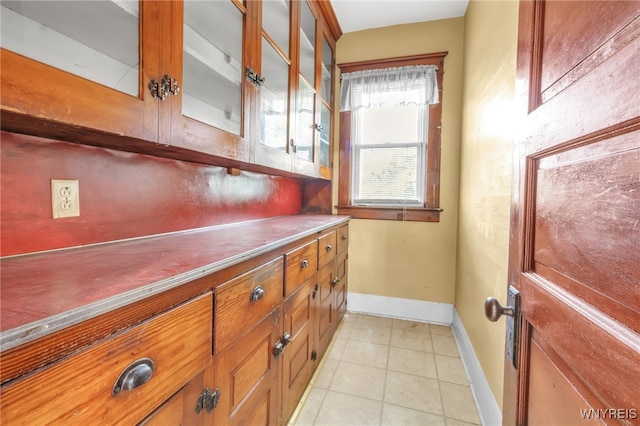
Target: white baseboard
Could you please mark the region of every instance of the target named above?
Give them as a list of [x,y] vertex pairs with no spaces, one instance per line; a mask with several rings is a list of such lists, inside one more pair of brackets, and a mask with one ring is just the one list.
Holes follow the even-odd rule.
[[471,388],[483,426],[497,426],[502,425],[502,414],[477,357],[461,319],[454,307],[453,314],[452,329],[458,346],[465,369],[471,385]]
[[451,325],[453,316],[453,305],[451,304],[424,301],[356,293],[348,292],[348,310],[354,312],[417,321]]
[[354,293],[348,293],[348,311],[353,312],[402,319],[439,324],[451,325],[470,384],[482,424],[486,426],[497,426],[502,424],[502,414],[491,390],[460,317],[452,304],[441,303]]

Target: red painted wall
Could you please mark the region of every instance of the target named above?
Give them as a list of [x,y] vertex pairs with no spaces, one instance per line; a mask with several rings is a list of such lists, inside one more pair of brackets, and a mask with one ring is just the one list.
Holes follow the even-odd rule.
[[[302,206],[302,182],[295,179],[244,172],[236,176],[230,175],[224,168],[123,152],[11,133],[1,132],[0,241],[0,255],[4,256],[115,240],[269,217],[301,213]],[[79,179],[80,217],[52,219],[50,179]]]

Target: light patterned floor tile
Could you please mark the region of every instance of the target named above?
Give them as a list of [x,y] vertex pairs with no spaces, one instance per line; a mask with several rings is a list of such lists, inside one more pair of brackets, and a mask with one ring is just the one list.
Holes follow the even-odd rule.
[[445,426],[445,421],[443,417],[403,407],[388,404],[384,404],[381,425],[384,426]]
[[356,322],[358,324],[367,324],[391,328],[393,320],[394,319],[383,317],[370,315],[360,314],[359,315]]
[[326,390],[315,388],[313,388],[310,392],[295,422],[295,426],[313,426],[318,413],[327,392]]
[[440,382],[440,387],[442,394],[446,417],[464,421],[470,423],[480,424],[480,420],[474,400],[469,386],[465,386],[444,382]]
[[340,361],[330,386],[330,390],[352,395],[381,401],[383,397],[384,391],[386,371],[383,369],[354,364]]
[[447,336],[433,335],[432,340],[434,353],[453,357],[459,357],[459,351],[456,343],[454,338]]
[[433,348],[430,334],[408,329],[392,329],[390,342],[391,346],[400,347],[407,349],[429,352],[433,352]]
[[428,333],[430,332],[430,325],[427,323],[412,321],[407,320],[393,319],[392,328],[399,329],[412,330],[412,331]]
[[343,361],[366,366],[381,368],[386,368],[389,348],[389,346],[356,341],[352,340],[348,340],[340,359]]
[[315,387],[323,389],[329,389],[331,382],[333,378],[338,365],[339,361],[334,359],[326,359],[322,368],[319,374],[315,383]]
[[381,418],[382,402],[370,400],[368,399],[329,391],[325,397],[315,421],[315,426],[344,426],[349,425],[370,426],[378,426]]
[[435,357],[438,376],[439,380],[464,385],[469,385],[466,373],[464,367],[460,358],[458,358],[440,355],[436,355]]
[[339,360],[344,352],[344,349],[349,339],[334,338],[332,345],[327,356],[330,359]]
[[448,336],[453,337],[453,333],[451,327],[449,326],[433,324],[428,325],[430,326],[431,334],[434,335]]
[[436,366],[434,356],[432,353],[395,347],[391,347],[389,353],[388,369],[394,371],[420,376],[437,379]]
[[390,341],[391,329],[387,327],[382,327],[369,324],[355,324],[349,337],[349,339],[354,340],[370,342],[371,343],[388,345]]
[[434,414],[442,415],[443,411],[440,396],[439,388],[437,380],[390,371],[387,374],[387,380],[384,398],[385,402]]

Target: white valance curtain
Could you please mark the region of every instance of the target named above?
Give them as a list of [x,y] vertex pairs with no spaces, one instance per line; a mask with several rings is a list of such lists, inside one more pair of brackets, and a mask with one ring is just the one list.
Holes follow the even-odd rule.
[[341,98],[340,111],[351,111],[361,108],[408,105],[412,104],[423,105],[435,104],[439,102],[436,73],[437,67],[433,65],[418,65],[359,71],[341,74]]

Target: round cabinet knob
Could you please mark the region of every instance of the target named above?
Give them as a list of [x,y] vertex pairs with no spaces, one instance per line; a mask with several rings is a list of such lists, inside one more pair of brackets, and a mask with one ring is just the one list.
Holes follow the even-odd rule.
[[515,315],[514,308],[510,306],[504,307],[499,303],[497,299],[493,297],[490,297],[485,300],[484,306],[485,314],[488,319],[493,322],[497,321],[502,315],[513,316]]
[[332,287],[335,287],[339,282],[340,280],[341,279],[336,276],[337,277],[334,277],[331,283]]
[[332,250],[332,246],[331,244],[327,244],[326,247],[326,251],[329,252]]
[[116,397],[121,391],[130,391],[146,383],[151,379],[154,367],[154,363],[152,359],[148,358],[142,358],[132,363],[121,373],[113,387],[112,392],[112,397]]
[[260,286],[258,286],[254,288],[250,297],[250,301],[253,302],[257,301],[265,297],[265,293],[264,289]]
[[309,266],[309,261],[305,258],[304,258],[301,263],[301,268],[305,268]]

